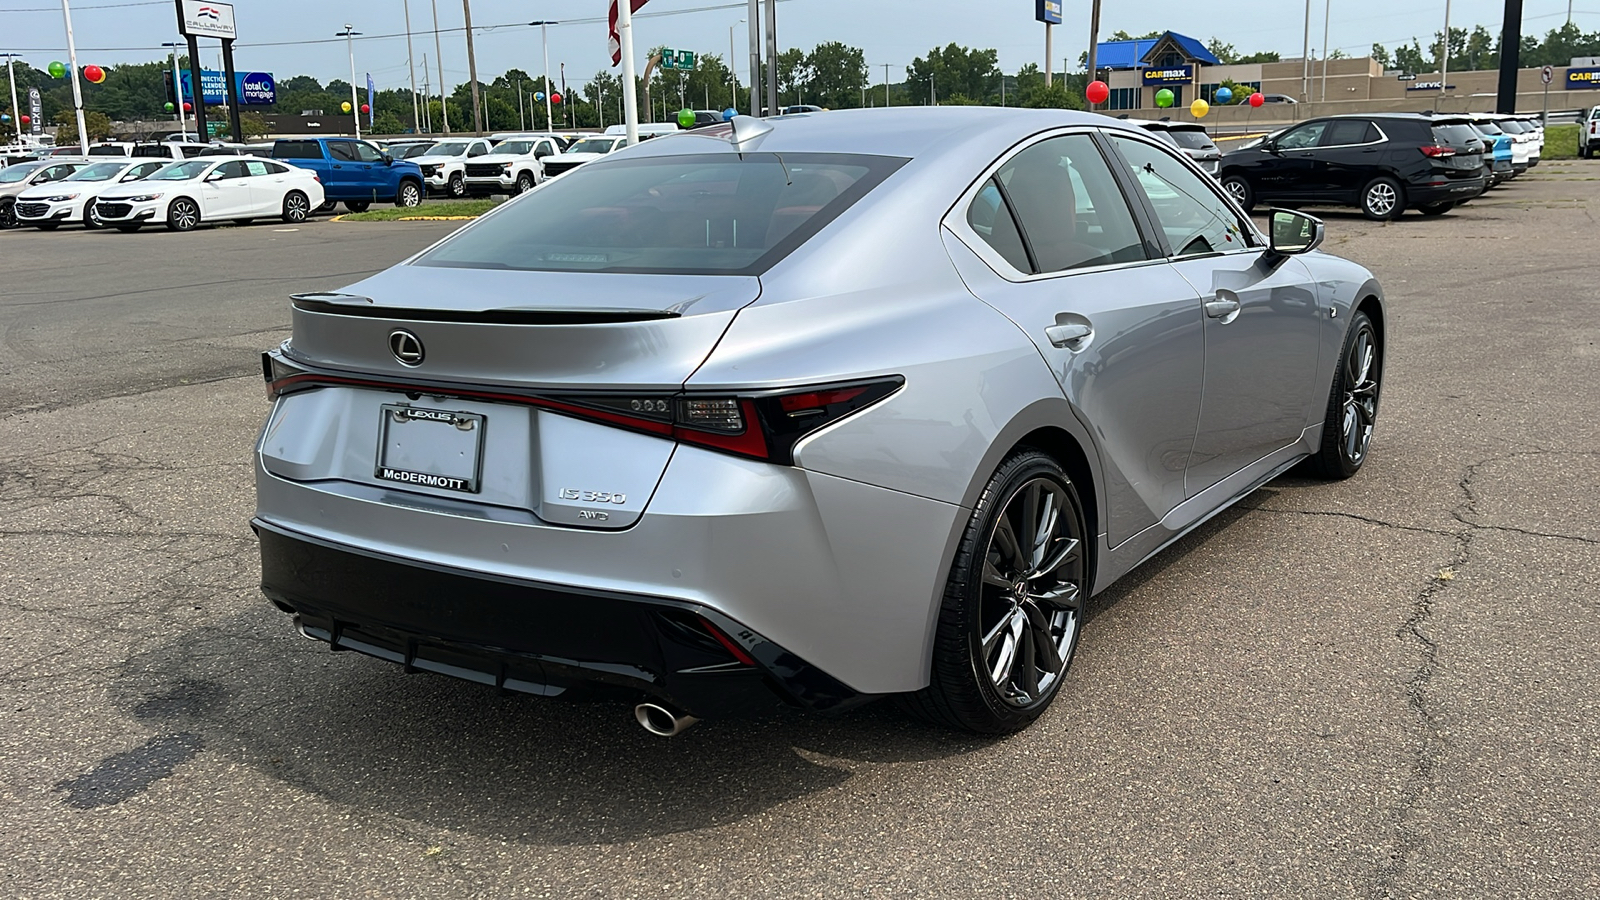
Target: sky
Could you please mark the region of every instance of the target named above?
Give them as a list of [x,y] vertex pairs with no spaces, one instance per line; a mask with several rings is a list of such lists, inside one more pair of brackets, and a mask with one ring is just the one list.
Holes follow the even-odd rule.
[[[779,0],[777,14],[779,46],[807,48],[834,39],[863,49],[877,84],[890,64],[890,81],[900,81],[910,60],[946,43],[998,50],[1000,67],[1008,73],[1027,63],[1043,64],[1044,28],[1033,20],[1034,0]],[[409,3],[419,90],[424,52],[432,81],[437,81],[430,0],[237,0],[236,68],[284,77],[307,73],[323,81],[350,76],[344,39],[332,36],[348,22],[366,35],[353,44],[359,81],[369,71],[380,89],[406,86],[407,62],[403,1]],[[568,81],[580,83],[610,63],[606,51],[606,0],[473,0],[472,10],[479,77],[485,81],[513,66],[538,76],[543,68],[539,30],[524,23],[539,19],[566,21],[548,29],[551,74],[565,61]],[[1108,0],[1103,4],[1101,33],[1171,30],[1205,40],[1215,35],[1243,52],[1275,50],[1287,57],[1300,57],[1305,27],[1305,4],[1290,0],[1240,5],[1173,0]],[[71,10],[79,65],[150,61],[165,55],[160,42],[178,40],[173,0],[75,0]],[[1325,2],[1331,4],[1330,46],[1355,57],[1366,55],[1374,41],[1391,45],[1429,37],[1443,27],[1445,0],[1311,0],[1312,46],[1321,54]],[[745,17],[745,4],[734,0],[650,0],[635,21],[639,50],[658,45],[729,55],[729,29]],[[52,60],[67,61],[65,31],[59,0],[0,0],[0,53],[12,52],[41,70]],[[454,84],[468,80],[462,6],[454,0],[432,0],[437,6],[442,41],[445,79]],[[1063,0],[1065,23],[1054,29],[1055,69],[1087,48],[1089,0]],[[1503,0],[1451,0],[1452,26],[1484,24],[1497,33],[1503,14]],[[1569,0],[1524,0],[1524,34],[1541,35],[1565,22]],[[1600,0],[1577,0],[1573,21],[1586,32],[1600,31]],[[739,24],[733,34],[739,79],[747,80],[748,27]],[[201,60],[209,67],[219,67],[219,43],[201,40]]]

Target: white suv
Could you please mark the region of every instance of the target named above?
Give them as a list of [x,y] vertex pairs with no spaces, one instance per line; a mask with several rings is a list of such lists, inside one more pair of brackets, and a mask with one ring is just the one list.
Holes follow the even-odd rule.
[[1600,148],[1600,105],[1590,109],[1584,119],[1579,122],[1578,155],[1583,158],[1592,158]]
[[484,138],[445,139],[435,144],[423,155],[409,159],[420,167],[428,190],[434,193],[443,193],[457,198],[466,196],[465,167],[467,162],[490,154],[491,148],[489,140]]
[[543,159],[562,153],[561,145],[552,137],[530,137],[510,137],[495,145],[491,153],[467,161],[464,168],[467,192],[475,195],[504,194],[513,195],[523,193],[544,180]]

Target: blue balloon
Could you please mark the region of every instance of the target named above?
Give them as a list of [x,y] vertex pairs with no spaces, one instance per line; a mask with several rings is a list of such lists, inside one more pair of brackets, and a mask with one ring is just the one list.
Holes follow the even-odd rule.
[[0,122],[7,123],[11,121],[11,116],[8,114],[0,114]]
[[729,107],[723,111],[722,115],[723,121],[731,121],[738,113],[737,108]]
[[534,98],[536,101],[541,102],[545,99],[545,94],[542,92],[535,93]]
[[1226,87],[1219,87],[1216,91],[1214,97],[1215,102],[1219,104],[1227,104],[1231,102],[1233,98],[1233,93],[1231,89]]

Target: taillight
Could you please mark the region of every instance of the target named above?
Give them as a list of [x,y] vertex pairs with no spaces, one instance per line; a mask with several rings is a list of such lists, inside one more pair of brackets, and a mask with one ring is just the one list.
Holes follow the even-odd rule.
[[905,383],[900,376],[840,384],[756,392],[737,395],[690,392],[589,394],[516,393],[465,389],[449,384],[407,383],[307,370],[289,359],[281,350],[262,353],[262,368],[269,400],[298,390],[341,385],[524,405],[664,437],[701,447],[786,465],[793,463],[793,449],[801,439],[892,394]]
[[1456,156],[1456,150],[1448,146],[1436,145],[1425,145],[1419,148],[1423,154],[1432,158],[1444,158]]

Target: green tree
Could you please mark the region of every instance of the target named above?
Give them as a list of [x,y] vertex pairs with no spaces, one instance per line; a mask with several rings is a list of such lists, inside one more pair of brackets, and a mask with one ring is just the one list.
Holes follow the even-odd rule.
[[1416,74],[1433,71],[1432,61],[1426,57],[1418,42],[1414,38],[1410,46],[1403,44],[1395,48],[1394,55],[1395,66],[1407,74]]
[[862,93],[867,84],[867,69],[864,52],[858,48],[835,41],[818,44],[807,57],[807,66],[810,72],[810,82],[805,92],[809,102],[831,109],[860,107],[862,100]]
[[[113,136],[111,120],[106,114],[98,111],[85,111],[85,129],[90,142],[107,140]],[[59,146],[78,143],[78,133],[75,110],[63,110],[56,115],[58,127],[56,139]]]
[[989,102],[992,95],[996,100],[1001,76],[997,66],[997,51],[993,49],[968,49],[953,43],[942,49],[933,48],[926,57],[917,57],[907,69],[907,87],[915,103],[927,104],[932,98],[941,101],[958,98],[980,102]]
[[1377,62],[1385,69],[1391,68],[1393,64],[1393,59],[1387,48],[1380,44],[1374,43],[1371,48],[1370,57]]
[[806,102],[806,90],[811,75],[806,54],[797,48],[791,48],[779,54],[777,61],[777,77],[779,101],[780,105],[797,104]]

